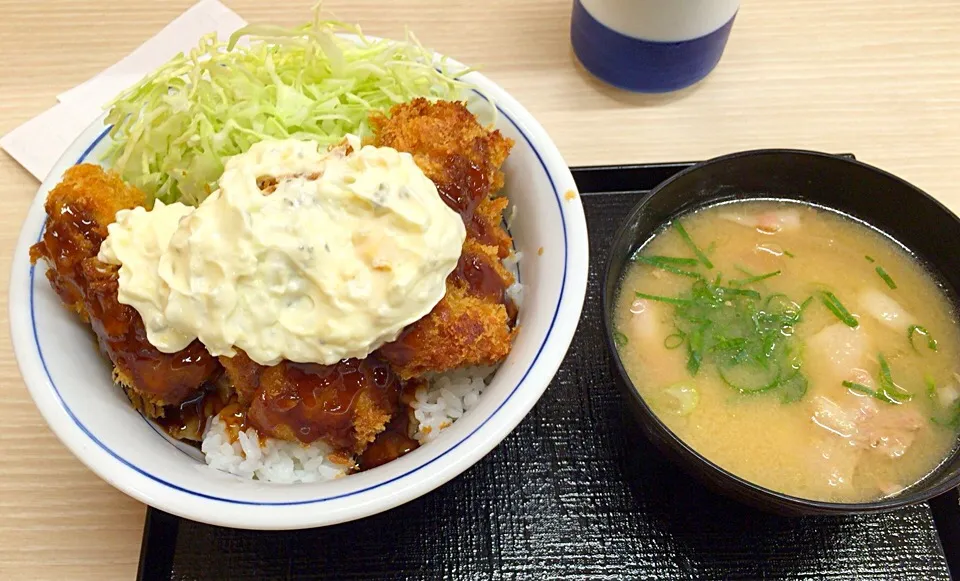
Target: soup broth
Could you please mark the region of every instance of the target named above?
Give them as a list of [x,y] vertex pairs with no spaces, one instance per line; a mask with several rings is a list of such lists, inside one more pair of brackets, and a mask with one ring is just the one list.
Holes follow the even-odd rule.
[[709,207],[674,222],[639,249],[626,270],[616,305],[616,339],[621,360],[641,396],[669,429],[708,460],[747,480],[776,491],[803,498],[835,502],[863,502],[895,494],[931,473],[953,449],[960,416],[960,382],[957,375],[960,334],[952,304],[931,275],[909,254],[879,233],[838,213],[791,202],[751,201]]

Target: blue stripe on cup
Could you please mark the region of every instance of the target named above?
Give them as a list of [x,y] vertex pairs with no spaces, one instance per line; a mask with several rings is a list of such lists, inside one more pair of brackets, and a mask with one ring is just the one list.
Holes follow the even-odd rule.
[[575,54],[586,69],[597,78],[616,87],[632,91],[648,93],[662,93],[685,88],[701,80],[715,68],[722,55],[736,15],[715,31],[698,38],[675,42],[664,42],[645,40],[628,36],[611,29],[598,21],[584,8],[580,0],[575,0],[571,24],[571,40]]

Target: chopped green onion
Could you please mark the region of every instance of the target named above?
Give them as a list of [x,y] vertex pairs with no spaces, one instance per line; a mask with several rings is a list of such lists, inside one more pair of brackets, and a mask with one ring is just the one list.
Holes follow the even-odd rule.
[[872,389],[867,386],[860,383],[848,381],[843,381],[842,384],[845,387],[854,391],[860,392],[868,395],[882,401],[886,401],[889,403],[887,399],[877,391]]
[[693,377],[697,374],[702,363],[704,344],[704,333],[710,323],[706,323],[700,327],[696,328],[693,332],[689,334],[687,343],[688,349],[688,355],[687,370]]
[[[692,271],[682,270],[669,261],[661,260],[661,258],[667,258],[665,257],[647,257],[639,255],[633,257],[633,261],[648,265],[655,268],[678,275],[696,278],[700,278],[701,275]],[[696,264],[695,259],[693,264]]]
[[792,253],[784,249],[783,254],[791,258],[795,258],[795,255]]
[[896,386],[900,391],[894,391],[887,389],[882,390],[882,393],[886,399],[892,403],[896,403],[898,404],[912,400],[912,394]]
[[717,286],[716,290],[720,291],[724,296],[728,295],[733,296],[742,296],[760,300],[761,296],[760,293],[754,290],[733,288],[729,287]]
[[934,351],[938,351],[938,343],[927,330],[925,327],[918,325],[911,325],[908,329],[908,340],[915,351],[918,351],[914,343],[913,338],[914,334],[918,334],[927,338],[927,345],[930,350]]
[[700,249],[695,243],[685,229],[679,220],[675,222],[675,227],[678,233],[684,241],[690,248],[701,263],[709,269],[713,269],[713,264],[705,254]]
[[889,275],[881,266],[877,266],[875,270],[877,273],[884,281],[891,290],[895,290],[897,287],[896,283],[893,280]]
[[865,258],[868,262],[873,263],[875,262],[875,259],[868,255],[866,255]]
[[624,333],[614,330],[613,335],[615,345],[619,348],[626,346],[629,342],[628,337]]
[[[642,257],[648,261],[655,261],[659,263],[669,264],[677,266],[697,266],[700,262],[696,259],[657,255]],[[634,260],[641,258],[640,256],[635,256]]]
[[735,351],[741,351],[747,344],[747,339],[740,337],[732,337],[734,338],[718,339],[710,348],[710,352]]
[[743,279],[730,280],[730,284],[736,284],[734,285],[744,286],[758,282],[780,275],[782,271],[779,270],[771,272],[765,274],[753,276]]
[[794,326],[799,323],[802,311],[814,298],[809,297],[800,305],[781,293],[765,295],[756,290],[722,285],[723,277],[719,272],[711,281],[702,277],[692,281],[689,291],[674,297],[635,292],[636,297],[673,305],[675,331],[664,339],[664,346],[671,350],[685,345],[687,358],[686,367],[689,374],[694,377],[707,365],[711,365],[727,385],[741,395],[776,392],[784,404],[802,399],[807,391],[808,380],[800,371],[801,363],[793,337]]
[[936,424],[945,427],[949,427],[955,429],[960,425],[960,400],[956,400],[949,408],[950,415],[947,419],[943,419],[933,416],[929,417],[931,421]]
[[649,294],[640,292],[639,291],[635,293],[636,298],[651,300],[662,302],[675,305],[683,305],[692,304],[693,301],[685,299],[675,298]]
[[765,392],[778,387],[781,378],[779,369],[775,365],[771,365],[766,360],[762,363],[751,362],[737,363],[717,366],[719,376],[725,384],[735,389],[742,394],[753,394]]
[[[912,395],[901,388],[893,381],[889,365],[885,357],[881,352],[878,356],[880,366],[879,381],[880,385],[880,389],[874,390],[863,384],[849,381],[843,381],[842,384],[846,388],[866,394],[881,401],[892,404],[900,404],[913,398]],[[931,381],[927,386],[928,391],[934,388]]]
[[683,344],[686,337],[683,333],[674,333],[666,337],[664,341],[664,347],[668,349],[675,349],[679,347]]
[[820,293],[821,295],[821,300],[826,307],[842,322],[846,325],[852,328],[858,327],[859,323],[855,317],[849,312],[832,292],[824,291]]
[[[944,427],[948,427],[956,429],[960,424],[960,398],[953,401],[949,407],[950,415],[949,419],[942,419],[933,415],[929,418],[931,422]],[[939,401],[936,384],[933,379],[929,374],[925,374],[924,379],[928,398],[936,402],[938,408],[943,408]]]
[[956,428],[959,423],[960,425],[960,411],[955,411],[953,417],[947,420],[943,420],[939,418],[932,416],[930,418],[931,422],[939,425],[945,427],[949,427]]
[[806,393],[808,385],[808,381],[805,376],[797,371],[785,380],[781,381],[778,390],[782,403],[786,404],[796,402],[803,398]]
[[911,400],[913,395],[904,390],[893,381],[891,371],[888,362],[882,353],[878,353],[878,359],[880,366],[879,380],[881,388],[881,393],[892,403],[900,403]]

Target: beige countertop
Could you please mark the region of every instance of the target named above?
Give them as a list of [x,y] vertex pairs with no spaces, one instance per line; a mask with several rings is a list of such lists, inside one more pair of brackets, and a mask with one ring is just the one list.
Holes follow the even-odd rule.
[[[960,212],[960,4],[954,0],[810,0],[744,1],[723,60],[712,75],[694,88],[666,96],[635,96],[609,88],[591,79],[575,65],[569,44],[570,0],[407,0],[400,2],[365,0],[327,0],[324,6],[343,20],[361,23],[366,33],[399,38],[407,24],[427,46],[477,67],[521,101],[545,127],[570,165],[694,160],[743,149],[789,147],[855,153],[858,158],[902,176]],[[0,418],[4,419],[0,442],[0,579],[132,579],[136,571],[145,507],[96,478],[57,441],[35,409],[19,375],[9,342],[6,295],[0,313]],[[189,6],[190,0],[108,2],[104,0],[0,0],[0,52],[4,61],[0,95],[0,135],[55,104],[55,95],[76,85],[123,57]],[[0,153],[0,183],[4,183],[0,211],[0,284],[6,289],[18,229],[39,184],[7,155]],[[309,19],[309,1],[224,0],[246,20],[293,24]]]

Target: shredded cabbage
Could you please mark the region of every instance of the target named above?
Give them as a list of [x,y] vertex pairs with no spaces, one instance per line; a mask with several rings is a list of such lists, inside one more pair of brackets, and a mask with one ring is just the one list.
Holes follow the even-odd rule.
[[111,125],[112,144],[102,159],[128,182],[142,189],[152,199],[196,205],[215,189],[226,158],[246,151],[253,143],[268,138],[312,139],[324,144],[338,143],[346,133],[369,136],[368,115],[374,111],[387,111],[392,105],[420,97],[456,100],[467,85],[460,79],[468,70],[450,71],[444,59],[437,59],[408,32],[405,44],[365,38],[358,27],[316,17],[312,23],[293,29],[253,25],[237,31],[227,43],[219,42],[214,34],[206,36],[187,56],[181,53],[116,98],[109,106],[106,123]]

